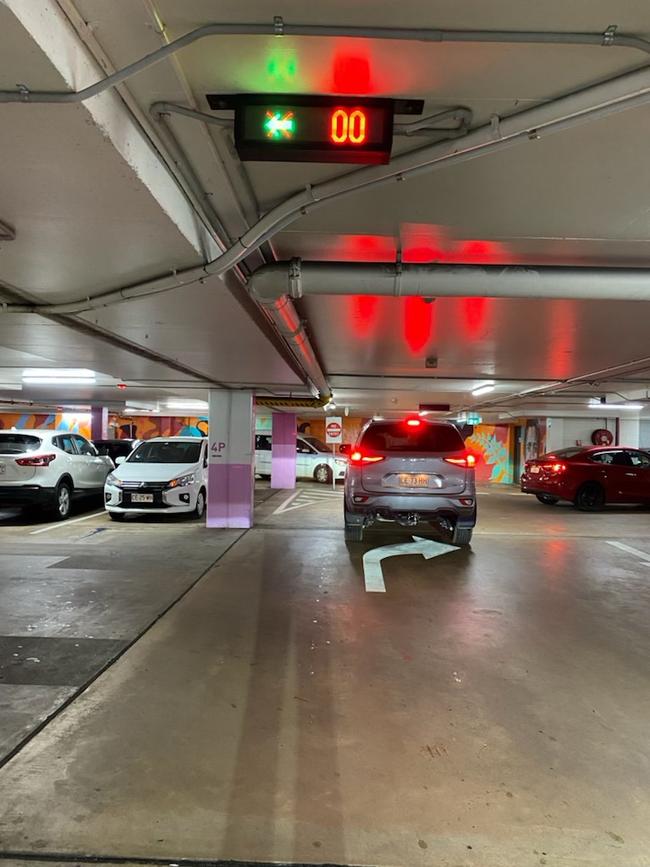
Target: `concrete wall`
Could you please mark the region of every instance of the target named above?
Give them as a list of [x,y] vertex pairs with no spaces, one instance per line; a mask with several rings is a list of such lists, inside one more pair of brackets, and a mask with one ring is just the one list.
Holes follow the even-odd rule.
[[650,419],[644,419],[640,421],[639,444],[640,448],[650,448]]
[[[548,452],[581,444],[587,446],[591,445],[591,435],[596,429],[605,428],[615,434],[615,418],[589,417],[578,418],[547,418],[547,433],[546,446]],[[620,444],[628,446],[638,446],[640,435],[640,423],[638,418],[620,418]],[[650,428],[648,434],[648,440],[650,445]]]

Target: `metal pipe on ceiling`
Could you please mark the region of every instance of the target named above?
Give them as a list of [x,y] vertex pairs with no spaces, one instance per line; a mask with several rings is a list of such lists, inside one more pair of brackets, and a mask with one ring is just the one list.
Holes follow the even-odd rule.
[[601,33],[490,30],[448,30],[425,28],[392,28],[334,25],[305,25],[285,23],[281,16],[276,16],[271,23],[211,23],[189,32],[95,83],[79,91],[50,92],[31,91],[24,85],[15,91],[0,91],[0,102],[35,103],[80,103],[113,87],[197,41],[212,36],[293,36],[380,39],[440,43],[444,42],[467,43],[589,45],[635,49],[650,55],[650,42],[640,37],[619,34],[613,24]]
[[536,142],[540,137],[625,110],[647,105],[650,101],[650,67],[631,72],[501,119],[496,118],[459,139],[431,144],[396,157],[388,165],[366,167],[307,188],[274,207],[218,258],[201,266],[169,273],[145,282],[116,289],[91,298],[87,297],[68,303],[52,305],[17,305],[0,303],[0,312],[41,313],[77,313],[163,292],[205,280],[212,275],[220,276],[296,219],[340,197],[393,181],[400,182],[408,178],[490,154],[524,142]]
[[650,269],[536,266],[362,263],[348,262],[305,262],[296,259],[264,266],[254,272],[249,281],[249,290],[264,305],[284,296],[299,298],[305,295],[352,295],[442,297],[479,297],[611,300],[650,301]]

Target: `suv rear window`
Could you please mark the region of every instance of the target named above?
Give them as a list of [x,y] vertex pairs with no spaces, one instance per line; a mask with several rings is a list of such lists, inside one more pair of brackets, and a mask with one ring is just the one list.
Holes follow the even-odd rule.
[[425,452],[452,452],[464,450],[464,443],[462,437],[456,428],[450,425],[423,423],[418,427],[409,427],[403,421],[372,424],[366,431],[360,443],[360,448],[380,452],[412,453]]
[[5,454],[21,454],[37,450],[40,446],[42,441],[39,437],[28,435],[8,433],[0,433],[0,453]]

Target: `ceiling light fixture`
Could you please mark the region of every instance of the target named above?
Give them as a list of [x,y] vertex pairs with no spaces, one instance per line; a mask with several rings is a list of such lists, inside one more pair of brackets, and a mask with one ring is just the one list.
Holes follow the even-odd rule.
[[593,410],[641,410],[645,408],[645,404],[635,403],[623,403],[613,404],[604,403],[598,402],[591,402],[588,407]]
[[494,381],[489,381],[475,388],[471,392],[472,396],[476,397],[492,392],[495,388]]
[[196,399],[170,399],[166,401],[166,407],[170,409],[183,409],[206,410],[208,409],[208,402]]
[[87,369],[28,368],[23,370],[22,380],[23,384],[40,385],[91,385],[96,383],[96,375],[94,371]]

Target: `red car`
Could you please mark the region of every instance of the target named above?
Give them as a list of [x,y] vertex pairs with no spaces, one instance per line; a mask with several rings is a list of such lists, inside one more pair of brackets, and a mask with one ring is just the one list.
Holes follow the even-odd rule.
[[620,447],[575,447],[560,450],[526,462],[525,470],[521,478],[521,491],[535,495],[540,502],[551,506],[561,500],[571,501],[579,509],[585,511],[596,511],[602,509],[606,503],[639,503],[650,504],[650,454],[639,449]]

